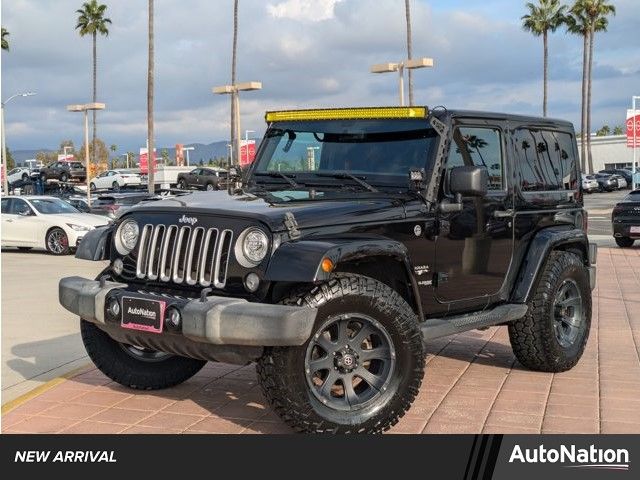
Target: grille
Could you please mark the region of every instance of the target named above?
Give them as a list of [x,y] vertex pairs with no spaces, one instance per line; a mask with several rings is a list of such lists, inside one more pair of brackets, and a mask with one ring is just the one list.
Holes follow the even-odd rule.
[[225,288],[228,265],[232,244],[233,234],[231,230],[220,230],[216,228],[205,229],[201,227],[154,225],[147,224],[143,227],[140,238],[136,264],[136,276],[141,279],[158,280],[162,282],[171,282],[179,284],[198,285],[205,287],[212,286],[216,288]]

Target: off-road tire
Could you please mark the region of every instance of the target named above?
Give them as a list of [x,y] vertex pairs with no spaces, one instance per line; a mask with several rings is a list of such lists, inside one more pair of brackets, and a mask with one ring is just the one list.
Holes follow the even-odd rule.
[[300,347],[279,347],[267,348],[257,364],[258,379],[264,395],[275,412],[295,431],[309,433],[381,433],[396,424],[409,408],[418,393],[424,373],[425,357],[418,318],[406,301],[396,292],[384,284],[368,277],[350,274],[339,274],[327,282],[304,291],[299,291],[282,300],[283,304],[319,308],[314,331],[326,320],[341,313],[354,312],[369,315],[380,323],[388,333],[396,352],[396,363],[386,391],[375,400],[373,404],[359,410],[343,412],[325,406],[315,397],[307,382],[304,364],[306,351],[310,340]]
[[627,237],[615,237],[615,241],[618,246],[622,248],[628,248],[632,247],[635,241],[634,239]]
[[114,381],[129,388],[141,390],[153,390],[167,388],[182,383],[198,373],[207,362],[173,355],[164,359],[151,362],[139,360],[124,351],[121,344],[110,337],[95,325],[81,319],[81,334],[84,345],[89,356],[99,370]]
[[[521,364],[530,369],[547,372],[561,372],[569,370],[578,362],[582,355],[587,342],[591,323],[591,292],[588,273],[581,258],[573,253],[562,251],[552,251],[537,280],[527,314],[523,318],[510,323],[508,327],[509,335],[514,354]],[[554,301],[557,291],[566,279],[572,279],[578,287],[582,301],[584,328],[574,344],[564,348],[559,342],[554,331]]]

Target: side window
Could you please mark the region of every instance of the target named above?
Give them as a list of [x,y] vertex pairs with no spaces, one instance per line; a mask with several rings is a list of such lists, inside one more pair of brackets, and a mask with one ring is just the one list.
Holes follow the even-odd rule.
[[527,129],[518,129],[515,134],[515,147],[518,160],[521,190],[525,192],[541,191],[574,190],[577,186],[577,172],[576,157],[573,145],[573,139],[569,134],[558,132]]
[[13,199],[13,203],[10,209],[10,213],[17,215],[33,215],[33,212],[31,208],[24,200],[20,199]]
[[501,143],[501,134],[498,129],[483,127],[459,127],[454,131],[452,144],[446,167],[446,179],[448,179],[451,168],[462,166],[475,166],[486,167],[488,174],[488,191],[504,190],[503,173],[503,163]]
[[4,214],[9,214],[11,209],[11,204],[13,203],[13,199],[3,198],[1,201],[1,213]]

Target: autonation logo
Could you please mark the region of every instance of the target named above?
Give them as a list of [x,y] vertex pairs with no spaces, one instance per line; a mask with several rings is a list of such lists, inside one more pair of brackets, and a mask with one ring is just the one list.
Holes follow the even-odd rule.
[[558,448],[546,448],[543,444],[535,448],[527,448],[523,449],[516,443],[510,456],[509,463],[561,463],[563,467],[572,468],[601,469],[608,470],[630,470],[629,451],[626,449],[606,449],[598,448],[591,444],[588,448],[579,448],[574,445],[562,445]]

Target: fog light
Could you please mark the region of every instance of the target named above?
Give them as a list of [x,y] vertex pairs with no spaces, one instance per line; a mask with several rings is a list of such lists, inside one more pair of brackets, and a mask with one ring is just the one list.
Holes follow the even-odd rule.
[[118,258],[113,262],[112,268],[114,272],[118,276],[122,274],[123,270],[123,263],[122,259]]
[[166,325],[170,328],[175,329],[179,329],[181,325],[181,314],[178,309],[174,307],[170,307],[166,312],[165,321]]
[[119,317],[120,311],[120,304],[118,298],[114,298],[110,300],[108,309],[110,314],[115,318]]
[[256,292],[258,289],[260,283],[260,279],[258,275],[254,273],[250,273],[244,278],[244,283],[246,290],[252,293]]

